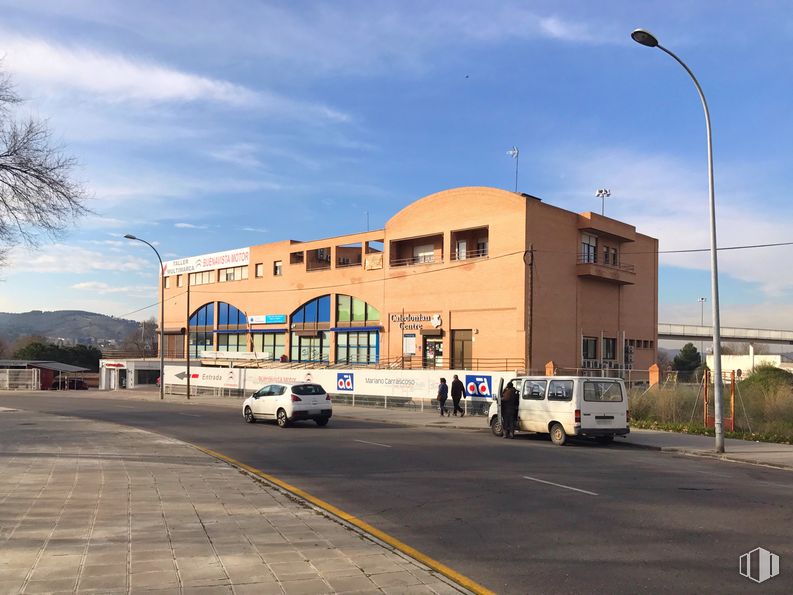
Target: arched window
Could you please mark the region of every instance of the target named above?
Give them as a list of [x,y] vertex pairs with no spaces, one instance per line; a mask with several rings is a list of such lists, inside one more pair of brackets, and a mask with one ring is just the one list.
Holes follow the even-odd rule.
[[218,351],[228,351],[235,352],[248,351],[247,330],[247,316],[233,305],[223,302],[218,302],[218,325],[216,331],[218,335],[217,348]]
[[329,334],[331,314],[329,294],[310,300],[294,311],[291,316],[291,361],[329,362],[330,338]]
[[214,350],[214,315],[215,305],[213,301],[198,308],[189,319],[188,353],[190,358],[196,358],[200,357],[200,352]]

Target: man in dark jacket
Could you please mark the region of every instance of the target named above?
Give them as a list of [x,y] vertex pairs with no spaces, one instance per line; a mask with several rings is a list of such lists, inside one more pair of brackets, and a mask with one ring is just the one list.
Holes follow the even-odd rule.
[[501,409],[503,432],[503,438],[514,438],[515,421],[517,416],[518,400],[518,392],[514,387],[512,382],[510,381],[502,392],[501,399]]
[[451,386],[451,395],[453,402],[453,413],[456,417],[459,411],[461,417],[464,416],[464,411],[460,406],[460,400],[465,397],[465,390],[463,382],[459,380],[458,375],[455,374]]

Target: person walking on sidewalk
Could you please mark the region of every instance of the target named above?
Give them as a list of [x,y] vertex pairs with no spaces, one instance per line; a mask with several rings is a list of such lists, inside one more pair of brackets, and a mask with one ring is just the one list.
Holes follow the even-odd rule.
[[503,430],[503,438],[514,438],[514,429],[518,403],[518,393],[510,380],[502,392],[501,399],[501,410]]
[[465,390],[463,382],[459,380],[458,375],[455,374],[451,386],[451,397],[453,401],[453,413],[456,417],[459,411],[461,417],[464,416],[464,411],[460,406],[460,400],[465,397]]
[[448,397],[448,386],[446,383],[446,379],[442,377],[440,380],[440,383],[438,387],[437,399],[439,403],[440,416],[442,416],[447,413],[445,408],[445,404]]

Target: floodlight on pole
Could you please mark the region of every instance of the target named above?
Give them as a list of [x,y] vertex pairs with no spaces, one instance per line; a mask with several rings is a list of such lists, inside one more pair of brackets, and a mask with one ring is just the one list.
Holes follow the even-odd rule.
[[611,197],[611,193],[609,189],[601,188],[596,191],[596,197],[601,199],[601,215],[604,216],[605,203],[605,199]]
[[159,333],[160,376],[159,389],[160,399],[164,400],[164,385],[165,381],[164,370],[164,351],[165,347],[164,342],[164,269],[162,260],[158,251],[152,244],[131,234],[126,234],[124,238],[135,241],[139,241],[149,246],[155,253],[158,259],[160,266],[160,310]]
[[518,182],[519,160],[519,156],[520,152],[518,147],[514,146],[505,153],[514,159],[515,159],[516,168],[515,173],[515,193],[518,189]]
[[719,453],[724,453],[724,440],[722,412],[722,386],[719,299],[715,201],[712,137],[710,116],[706,99],[699,82],[689,67],[674,53],[661,45],[656,37],[651,33],[643,29],[636,29],[631,34],[632,39],[643,46],[660,49],[680,64],[689,75],[695,86],[704,110],[706,128],[709,190],[709,219],[711,263],[711,279],[712,333],[714,364],[714,388],[715,450]]

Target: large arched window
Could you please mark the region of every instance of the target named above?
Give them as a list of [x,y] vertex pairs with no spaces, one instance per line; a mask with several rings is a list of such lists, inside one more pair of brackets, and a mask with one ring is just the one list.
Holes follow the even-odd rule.
[[329,362],[330,340],[329,330],[330,326],[331,312],[330,295],[324,295],[307,302],[294,311],[290,317],[291,325],[291,361]]
[[214,315],[215,305],[213,301],[197,309],[189,319],[188,352],[190,358],[196,358],[200,357],[200,352],[214,350]]
[[336,327],[331,330],[336,331],[336,348],[335,359],[336,363],[364,364],[377,363],[379,359],[379,348],[380,314],[378,310],[366,302],[352,296],[339,294],[336,297]]
[[230,351],[235,352],[248,351],[247,336],[247,318],[245,314],[234,306],[224,302],[218,302],[218,325],[216,331],[218,335],[217,348],[218,351]]

